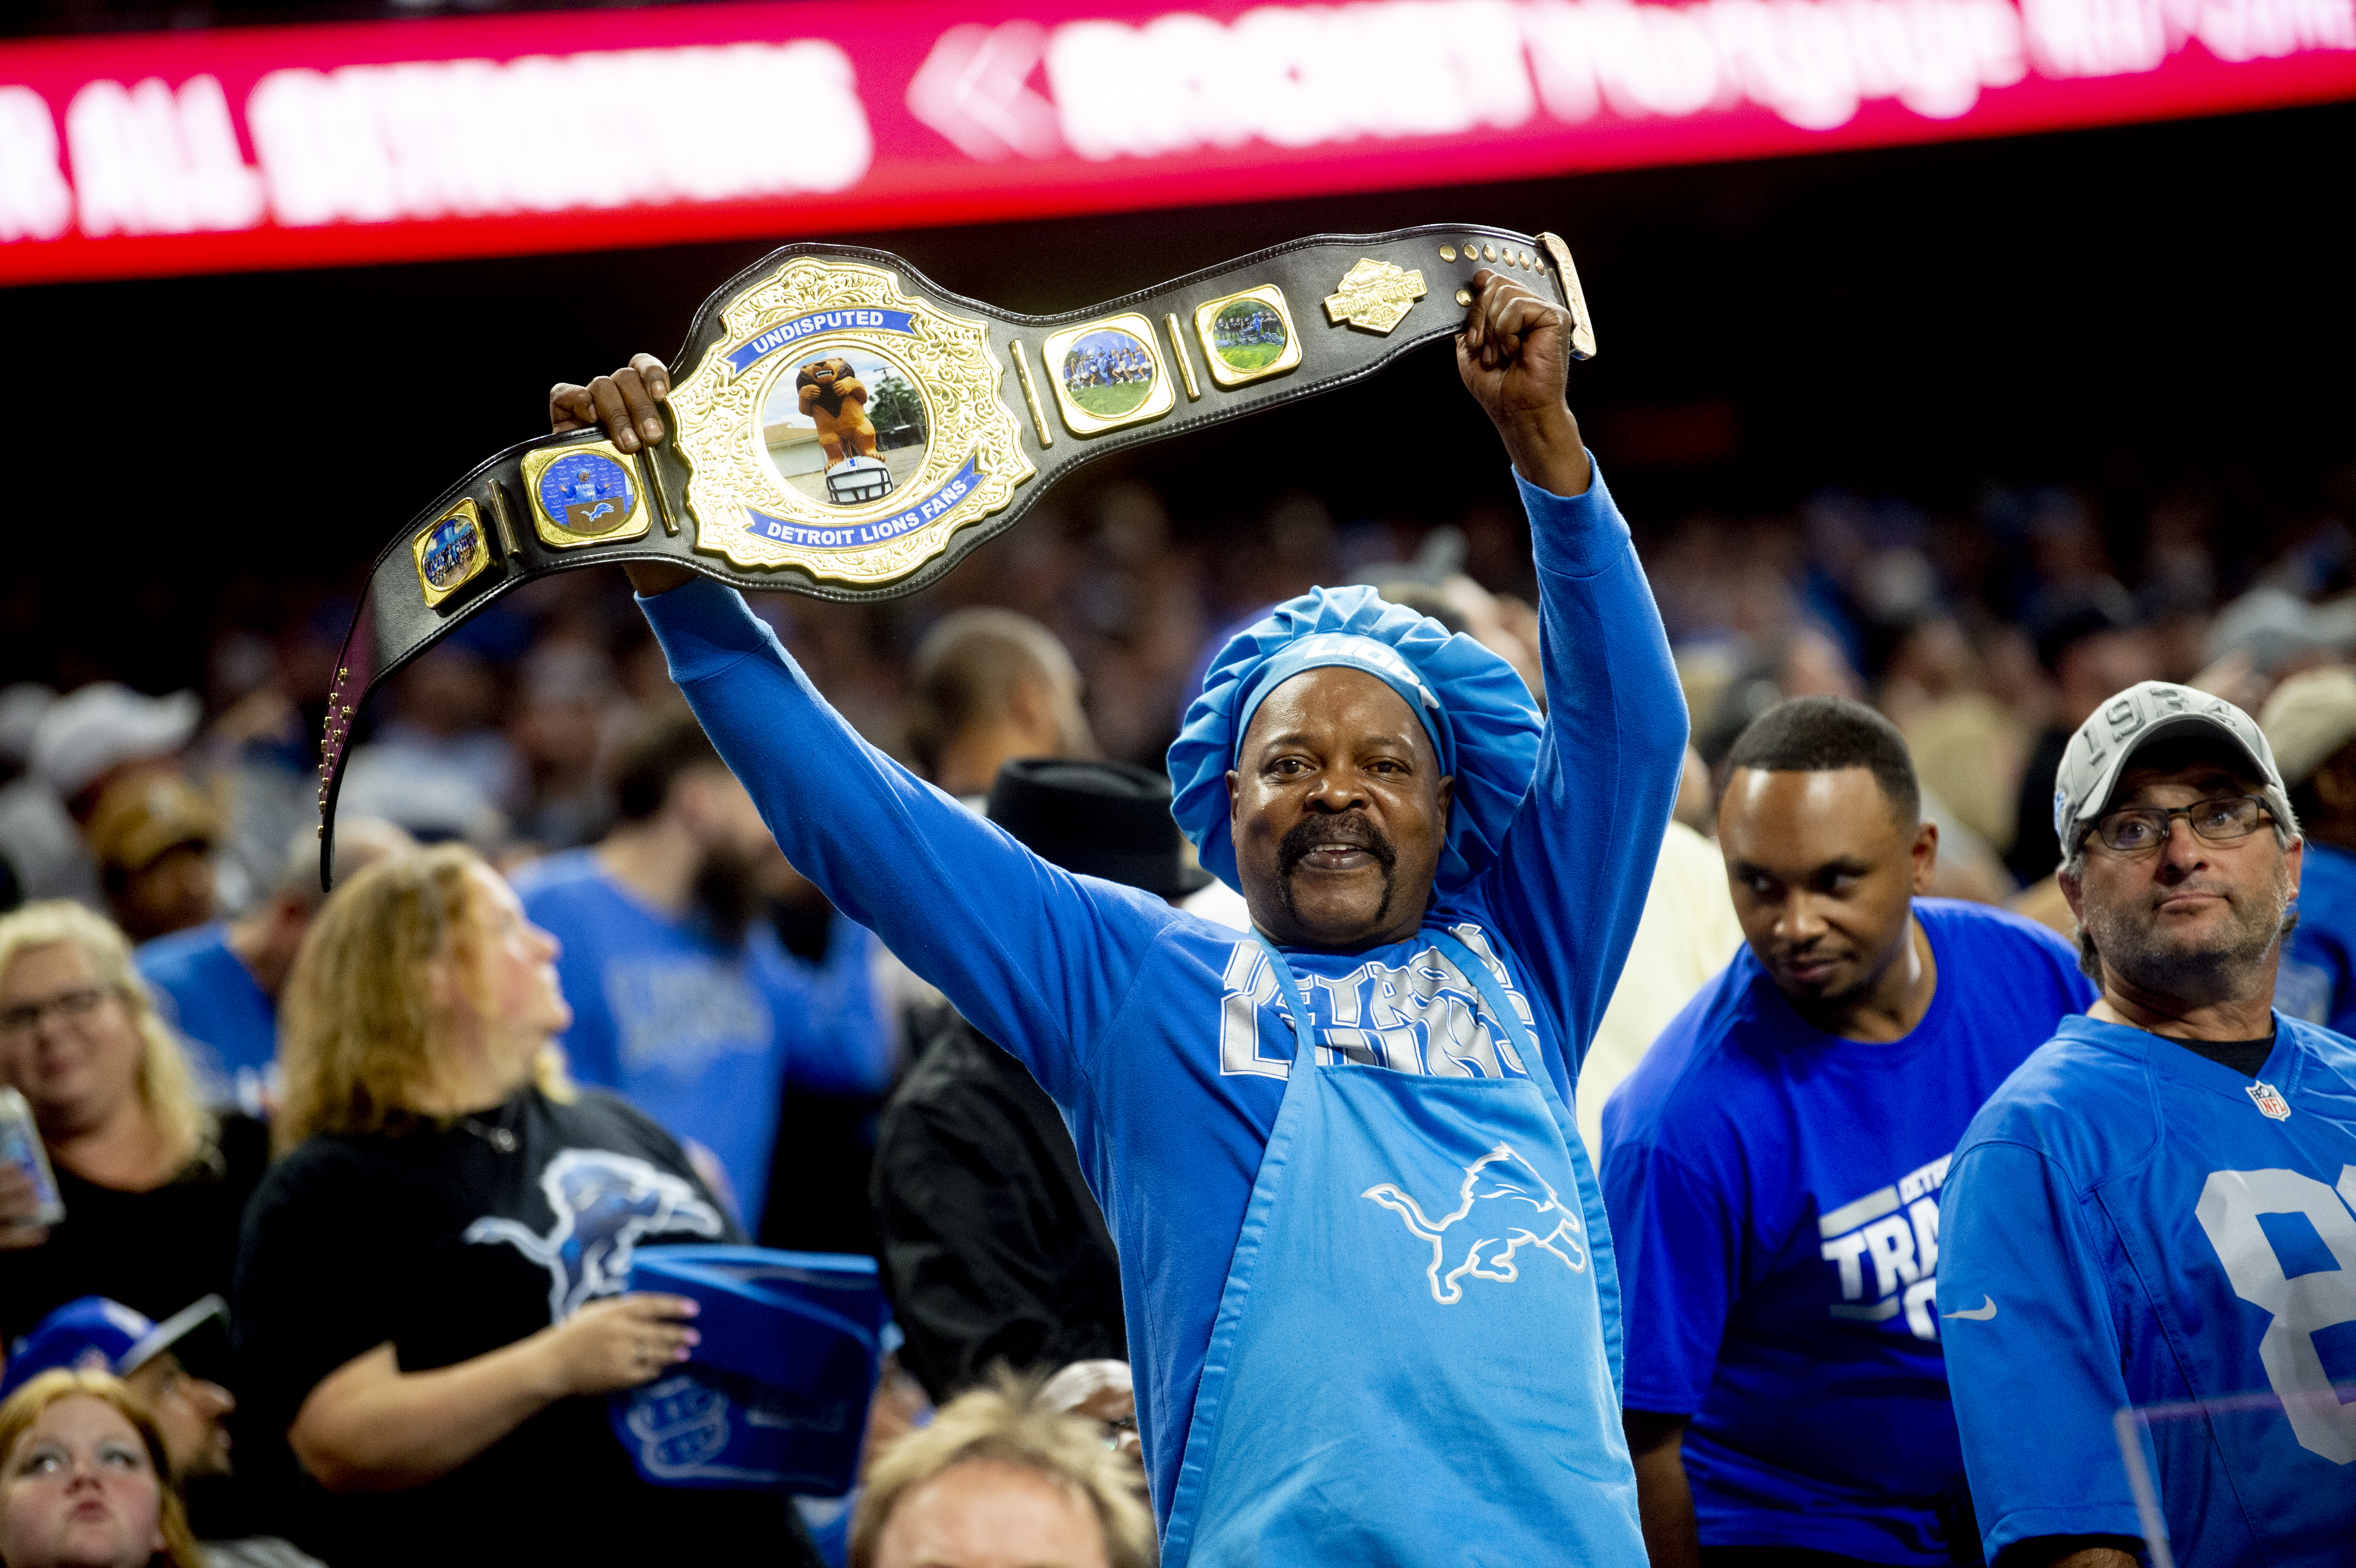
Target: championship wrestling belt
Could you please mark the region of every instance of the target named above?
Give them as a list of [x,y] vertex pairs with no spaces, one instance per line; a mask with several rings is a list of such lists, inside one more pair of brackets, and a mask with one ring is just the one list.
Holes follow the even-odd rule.
[[1592,327],[1569,250],[1558,238],[1473,226],[1426,226],[1371,236],[1312,236],[1082,311],[1050,316],[1019,315],[948,293],[889,252],[823,242],[787,245],[734,278],[703,303],[675,360],[662,441],[626,454],[595,428],[542,436],[486,458],[420,514],[377,558],[339,660],[323,738],[320,793],[323,886],[330,869],[333,814],[353,720],[372,688],[516,585],[556,571],[620,561],[667,561],[750,591],[784,591],[843,601],[895,597],[925,588],[1018,519],[1074,468],[1100,456],[1313,395],[1368,377],[1408,350],[1460,329],[1478,268],[1525,281],[1570,312],[1574,358],[1594,355]]

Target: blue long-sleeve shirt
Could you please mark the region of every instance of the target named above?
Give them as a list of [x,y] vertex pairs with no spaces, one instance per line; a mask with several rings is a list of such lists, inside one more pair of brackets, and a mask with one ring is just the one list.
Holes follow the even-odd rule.
[[[1215,1310],[1294,1052],[1294,1032],[1258,944],[1137,891],[1055,869],[869,746],[838,716],[734,591],[701,581],[642,602],[678,684],[796,867],[1030,1069],[1062,1110],[1119,1248],[1140,1419],[1154,1501],[1165,1522]],[[1680,773],[1687,723],[1664,632],[1628,534],[1599,473],[1585,495],[1563,499],[1518,480],[1535,537],[1549,709],[1532,784],[1495,864],[1471,884],[1438,895],[1423,919],[1499,962],[1515,1006],[1526,1008],[1548,1073],[1565,1103],[1632,941]],[[1347,955],[1288,949],[1323,1055],[1456,1077],[1519,1072],[1514,1051],[1417,938]],[[1336,1280],[1336,1307],[1345,1307],[1351,1281]]]

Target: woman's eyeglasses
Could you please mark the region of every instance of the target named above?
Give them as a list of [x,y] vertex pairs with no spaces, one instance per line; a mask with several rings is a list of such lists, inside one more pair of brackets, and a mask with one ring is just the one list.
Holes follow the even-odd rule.
[[91,1014],[111,992],[104,987],[91,987],[70,990],[46,999],[16,1005],[0,1010],[0,1036],[14,1036],[35,1031],[46,1018],[53,1014],[62,1019],[79,1020]]

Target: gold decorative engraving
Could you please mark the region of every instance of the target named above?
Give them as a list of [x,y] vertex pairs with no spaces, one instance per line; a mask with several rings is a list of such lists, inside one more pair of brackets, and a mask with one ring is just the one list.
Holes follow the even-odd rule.
[[[1076,434],[1086,435],[1151,421],[1171,411],[1177,396],[1155,343],[1154,325],[1141,314],[1129,313],[1060,330],[1045,339],[1041,355],[1064,422]],[[1142,352],[1147,376],[1136,378],[1133,365],[1124,378],[1109,385],[1093,385],[1077,379],[1069,357],[1116,347],[1122,357]],[[1133,399],[1128,394],[1134,388],[1141,394]]]
[[414,536],[412,549],[421,591],[427,606],[438,606],[489,568],[492,551],[475,500],[463,498]]
[[1497,252],[1494,245],[1492,243],[1483,246],[1483,255],[1484,260],[1494,261],[1497,257]]
[[[1280,286],[1270,283],[1215,299],[1198,307],[1194,314],[1194,325],[1213,378],[1222,387],[1236,387],[1280,375],[1300,365],[1301,355],[1300,337]],[[1258,337],[1248,341],[1221,345],[1217,330],[1221,316],[1248,316],[1258,323]],[[1272,346],[1267,340],[1267,317],[1272,314],[1279,338]],[[1277,353],[1263,359],[1262,351],[1273,346]]]
[[1421,271],[1408,271],[1380,261],[1361,258],[1337,284],[1337,292],[1323,301],[1331,324],[1346,324],[1387,336],[1427,293]]
[[1439,251],[1440,258],[1445,261],[1454,261],[1457,257],[1456,248],[1451,244],[1441,244]]
[[1454,301],[1459,306],[1469,307],[1472,302],[1472,295],[1468,288],[1459,287],[1454,293]]
[[[905,293],[889,267],[831,257],[797,256],[735,296],[723,309],[723,334],[670,396],[678,450],[691,470],[685,499],[696,547],[752,571],[797,568],[813,577],[875,588],[909,576],[942,554],[957,531],[1007,507],[1019,485],[1037,473],[1021,447],[1019,416],[1000,396],[1005,368],[991,345],[987,322],[957,315]],[[764,411],[781,379],[790,391],[809,349],[851,349],[904,374],[923,410],[923,455],[883,493],[837,504],[819,500],[787,480],[766,443]],[[757,343],[766,334],[838,312],[842,318]]]
[[1572,316],[1570,351],[1573,357],[1581,360],[1591,358],[1596,353],[1596,340],[1588,309],[1571,256],[1565,242],[1552,232],[1543,232],[1537,237],[1541,249],[1554,260],[1565,300]]
[[1009,354],[1013,362],[1025,402],[1043,450],[1053,445],[1055,437],[1044,413],[1022,343],[1018,340],[1010,339],[1008,345]]
[[1174,313],[1166,313],[1164,323],[1166,331],[1181,372],[1189,400],[1199,400],[1201,394],[1199,384],[1194,373],[1190,357],[1185,347],[1178,317]]
[[[644,537],[651,525],[634,463],[607,440],[537,450],[525,454],[521,464],[522,477],[530,501],[534,531],[541,541],[554,549],[574,549]],[[627,505],[613,509],[614,521],[597,528],[553,513],[541,495],[541,476],[559,462],[583,454],[605,459],[624,476]]]

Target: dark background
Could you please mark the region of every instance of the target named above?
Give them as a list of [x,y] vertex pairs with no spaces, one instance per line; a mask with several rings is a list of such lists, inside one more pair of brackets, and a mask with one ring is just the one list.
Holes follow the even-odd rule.
[[[948,288],[1023,312],[1068,310],[1302,234],[1466,220],[1562,233],[1576,255],[1595,315],[1600,357],[1573,370],[1571,401],[1640,535],[1704,507],[1737,515],[1775,511],[1829,484],[1902,496],[1937,513],[1967,513],[1989,485],[2071,484],[2094,497],[2115,556],[2131,565],[2143,503],[2168,489],[2197,488],[2218,515],[2224,581],[2327,508],[2356,502],[2356,402],[2347,379],[2356,326],[2343,223],[2355,105],[2111,130],[1419,191],[982,227],[829,235],[892,249]],[[159,691],[188,683],[210,631],[231,623],[267,632],[326,592],[348,592],[380,545],[474,460],[543,429],[546,387],[618,365],[636,348],[671,353],[704,294],[770,246],[747,242],[424,265],[44,287],[1,294],[14,354],[16,446],[0,679],[118,677]],[[1085,488],[1128,472],[1162,489],[1181,536],[1234,528],[1286,490],[1314,489],[1336,514],[1434,521],[1512,496],[1494,443],[1437,344],[1377,379],[1289,410],[1111,459],[1075,482]]]

